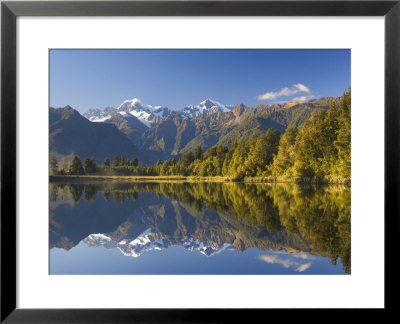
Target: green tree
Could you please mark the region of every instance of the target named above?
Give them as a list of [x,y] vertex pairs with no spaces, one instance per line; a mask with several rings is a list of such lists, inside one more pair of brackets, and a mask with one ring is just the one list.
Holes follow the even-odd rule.
[[120,156],[120,160],[119,164],[120,166],[124,166],[125,164],[125,159],[124,155],[122,155]]
[[53,156],[50,161],[50,175],[56,175],[58,171],[58,164],[57,159]]
[[200,145],[198,145],[195,149],[194,155],[194,159],[201,159],[203,154],[203,153],[202,149]]
[[64,157],[61,161],[60,172],[61,170],[62,174],[67,174],[69,170],[69,162],[67,157]]
[[266,171],[266,167],[272,163],[274,155],[277,154],[279,145],[280,132],[274,129],[269,128],[265,134],[257,138],[255,144],[250,147],[250,151],[247,159],[245,163],[246,171],[246,175],[249,176],[264,175],[262,174]]
[[192,152],[188,152],[183,154],[178,167],[179,171],[184,175],[189,175],[191,174],[191,170],[190,166],[193,162],[194,160],[194,156]]
[[237,143],[233,152],[231,161],[230,162],[228,170],[228,175],[232,177],[235,180],[241,180],[245,177],[246,173],[245,162],[247,158],[248,152],[248,147],[245,142],[240,142],[242,143]]
[[351,90],[349,87],[348,93],[344,94],[340,102],[337,114],[338,116],[338,120],[339,128],[337,132],[337,137],[334,145],[337,151],[337,163],[336,174],[343,176],[346,180],[350,180],[351,176]]
[[108,157],[105,157],[105,158],[102,163],[102,166],[105,168],[109,168],[110,166],[110,161]]
[[132,158],[131,162],[131,166],[135,166],[134,167],[138,166],[138,159],[136,158]]
[[84,161],[83,165],[84,169],[84,173],[87,174],[88,174],[92,173],[96,171],[96,167],[95,160],[94,158],[85,158]]
[[351,93],[349,88],[349,92],[344,94],[340,101],[338,108],[335,102],[331,102],[328,110],[321,109],[311,114],[300,129],[296,138],[295,150],[295,154],[293,162],[293,176],[301,180],[324,181],[337,181],[344,182],[350,180],[351,170]]
[[113,168],[120,166],[120,160],[118,156],[116,154],[113,158],[112,167],[115,167]]
[[77,155],[75,155],[72,160],[70,167],[69,173],[73,175],[79,175],[83,174],[84,170],[83,169],[82,163],[80,157]]
[[154,166],[154,170],[157,175],[160,175],[160,172],[162,167],[162,163],[160,159],[159,158]]
[[174,167],[176,163],[176,162],[175,158],[174,158],[166,160],[163,164],[160,170],[160,175],[169,175],[173,174]]
[[332,143],[330,143],[328,138],[325,135],[325,121],[327,114],[326,110],[321,109],[316,112],[312,113],[310,117],[299,130],[299,135],[296,144],[296,156],[294,166],[294,176],[299,179],[310,180],[314,179],[319,181],[324,178],[325,172],[329,167],[330,162],[328,153],[330,152]]
[[285,132],[280,138],[279,145],[279,149],[277,154],[274,159],[272,170],[274,176],[286,175],[292,178],[292,168],[294,163],[295,157],[295,149],[296,138],[298,134],[298,130],[297,127],[288,127]]

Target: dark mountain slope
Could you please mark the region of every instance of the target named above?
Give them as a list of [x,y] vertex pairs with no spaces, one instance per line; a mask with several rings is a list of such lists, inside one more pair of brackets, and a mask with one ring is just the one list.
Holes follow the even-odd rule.
[[152,163],[154,159],[151,155],[142,151],[129,140],[127,136],[119,131],[115,125],[103,123],[95,123],[91,122],[82,116],[75,110],[69,106],[57,109],[50,108],[49,119],[50,123],[49,136],[49,144],[50,154],[54,154],[58,157],[69,156],[76,154],[82,158],[95,156],[99,165],[107,155],[110,159],[115,155],[123,155],[128,158],[137,157],[141,163]]
[[141,137],[144,132],[148,129],[142,122],[138,120],[135,116],[129,115],[127,117],[123,117],[119,114],[116,114],[109,119],[104,122],[115,125],[118,129],[120,131],[128,136],[128,137],[135,145],[140,146],[141,142]]
[[180,151],[195,135],[196,128],[194,124],[190,119],[177,117],[170,117],[159,124],[147,130],[142,134],[142,149],[163,153],[163,159],[170,157],[172,155],[177,155]]

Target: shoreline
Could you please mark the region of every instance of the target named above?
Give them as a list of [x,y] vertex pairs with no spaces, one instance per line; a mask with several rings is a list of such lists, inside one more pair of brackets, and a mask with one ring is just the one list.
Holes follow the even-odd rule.
[[176,181],[187,182],[235,182],[230,180],[226,177],[209,177],[187,176],[128,176],[118,175],[114,176],[104,175],[58,175],[54,176],[50,176],[48,181],[53,182],[69,180],[87,180],[110,181],[118,181],[145,182],[153,181],[162,182]]
[[245,178],[242,180],[234,180],[228,177],[216,176],[211,177],[189,176],[130,176],[116,175],[112,176],[108,175],[54,175],[49,177],[49,183],[55,182],[74,181],[85,181],[89,180],[100,181],[118,181],[141,182],[207,182],[230,183],[268,183],[273,184],[277,183],[284,184],[311,185],[322,185],[320,186],[329,185],[327,186],[342,185],[351,187],[350,183],[342,182],[332,182],[324,181],[326,182],[304,181],[297,181],[290,179],[272,179],[268,177],[259,177]]

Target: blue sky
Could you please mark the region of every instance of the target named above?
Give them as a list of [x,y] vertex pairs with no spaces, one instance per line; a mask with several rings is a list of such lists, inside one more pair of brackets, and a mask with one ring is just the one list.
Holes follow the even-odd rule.
[[292,99],[301,100],[331,96],[340,96],[351,85],[350,65],[351,58],[350,50],[50,50],[50,106],[57,107],[71,106],[82,113],[91,108],[117,107],[126,99],[138,98],[144,103],[155,106],[163,105],[173,109],[179,109],[190,104],[197,104],[209,97],[224,104],[234,104],[243,103],[248,106],[253,107],[263,103],[284,102]]

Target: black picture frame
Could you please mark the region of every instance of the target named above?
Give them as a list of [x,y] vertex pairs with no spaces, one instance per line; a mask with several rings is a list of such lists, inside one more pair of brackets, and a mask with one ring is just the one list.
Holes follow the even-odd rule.
[[399,168],[400,146],[399,141],[400,113],[400,0],[392,1],[318,1],[127,1],[123,2],[115,1],[73,1],[69,2],[59,1],[1,1],[1,242],[1,322],[12,323],[76,323],[99,322],[103,323],[150,322],[232,322],[244,315],[254,318],[264,314],[265,310],[223,309],[206,310],[202,309],[49,309],[16,309],[17,294],[16,289],[16,206],[16,79],[16,19],[20,16],[385,16],[385,22],[385,310],[395,310],[397,306],[395,295],[399,280],[396,268],[391,264],[398,252],[396,239],[399,235],[400,222],[399,217],[400,206],[399,183],[400,177]]

